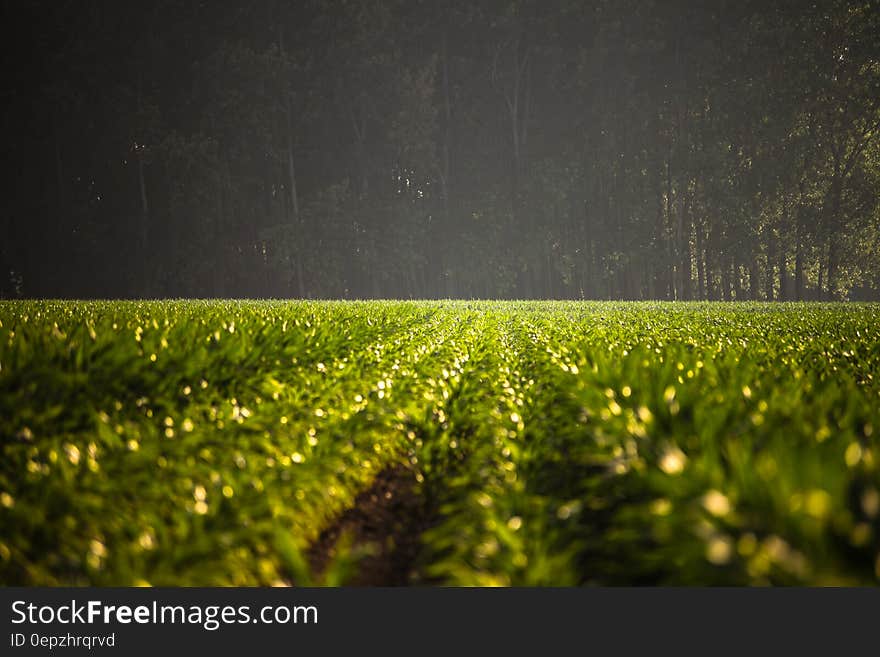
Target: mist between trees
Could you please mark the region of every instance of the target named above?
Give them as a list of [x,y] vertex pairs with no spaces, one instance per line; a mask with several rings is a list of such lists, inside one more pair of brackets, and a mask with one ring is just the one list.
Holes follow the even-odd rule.
[[462,297],[787,300],[878,298],[880,279],[880,12],[875,1],[521,1],[457,2],[306,0],[299,2],[70,2],[36,0],[2,4],[6,82],[0,92],[5,166],[0,253],[0,296]]

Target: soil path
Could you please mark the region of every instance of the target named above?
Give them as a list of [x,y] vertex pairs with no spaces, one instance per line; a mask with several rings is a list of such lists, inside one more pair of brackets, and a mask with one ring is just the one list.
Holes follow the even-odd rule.
[[318,538],[308,551],[309,562],[313,573],[321,575],[336,556],[337,543],[344,534],[350,534],[355,548],[368,548],[371,552],[357,562],[355,575],[344,585],[359,586],[401,586],[413,583],[413,568],[420,548],[420,536],[429,524],[423,498],[417,492],[414,472],[403,466],[394,466],[379,473],[370,488],[358,495],[352,507],[347,510],[328,528]]

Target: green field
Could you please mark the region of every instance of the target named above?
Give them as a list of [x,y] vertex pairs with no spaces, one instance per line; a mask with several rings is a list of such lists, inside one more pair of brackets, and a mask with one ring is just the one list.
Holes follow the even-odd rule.
[[[0,302],[0,585],[228,585],[384,583],[363,570],[401,571],[407,583],[465,585],[681,584],[685,585],[876,584],[880,581],[880,305],[547,302],[65,302]],[[372,513],[384,529],[370,529]]]

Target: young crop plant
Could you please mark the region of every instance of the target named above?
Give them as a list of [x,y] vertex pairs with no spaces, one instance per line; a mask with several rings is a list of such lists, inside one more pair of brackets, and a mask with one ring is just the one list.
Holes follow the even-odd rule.
[[389,583],[464,585],[876,585],[880,579],[880,307],[870,304],[818,304],[426,301],[422,302],[182,301],[144,302],[0,301],[0,583],[7,585],[231,585]]

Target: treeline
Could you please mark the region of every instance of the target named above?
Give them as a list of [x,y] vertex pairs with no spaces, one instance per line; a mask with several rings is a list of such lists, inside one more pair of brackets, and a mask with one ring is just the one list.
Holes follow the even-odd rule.
[[6,82],[0,92],[5,164],[0,251],[0,296],[510,297],[801,300],[877,297],[880,279],[880,9],[874,1],[494,0],[489,2],[388,0],[312,0],[256,3],[161,0],[134,3],[34,0],[2,4]]

